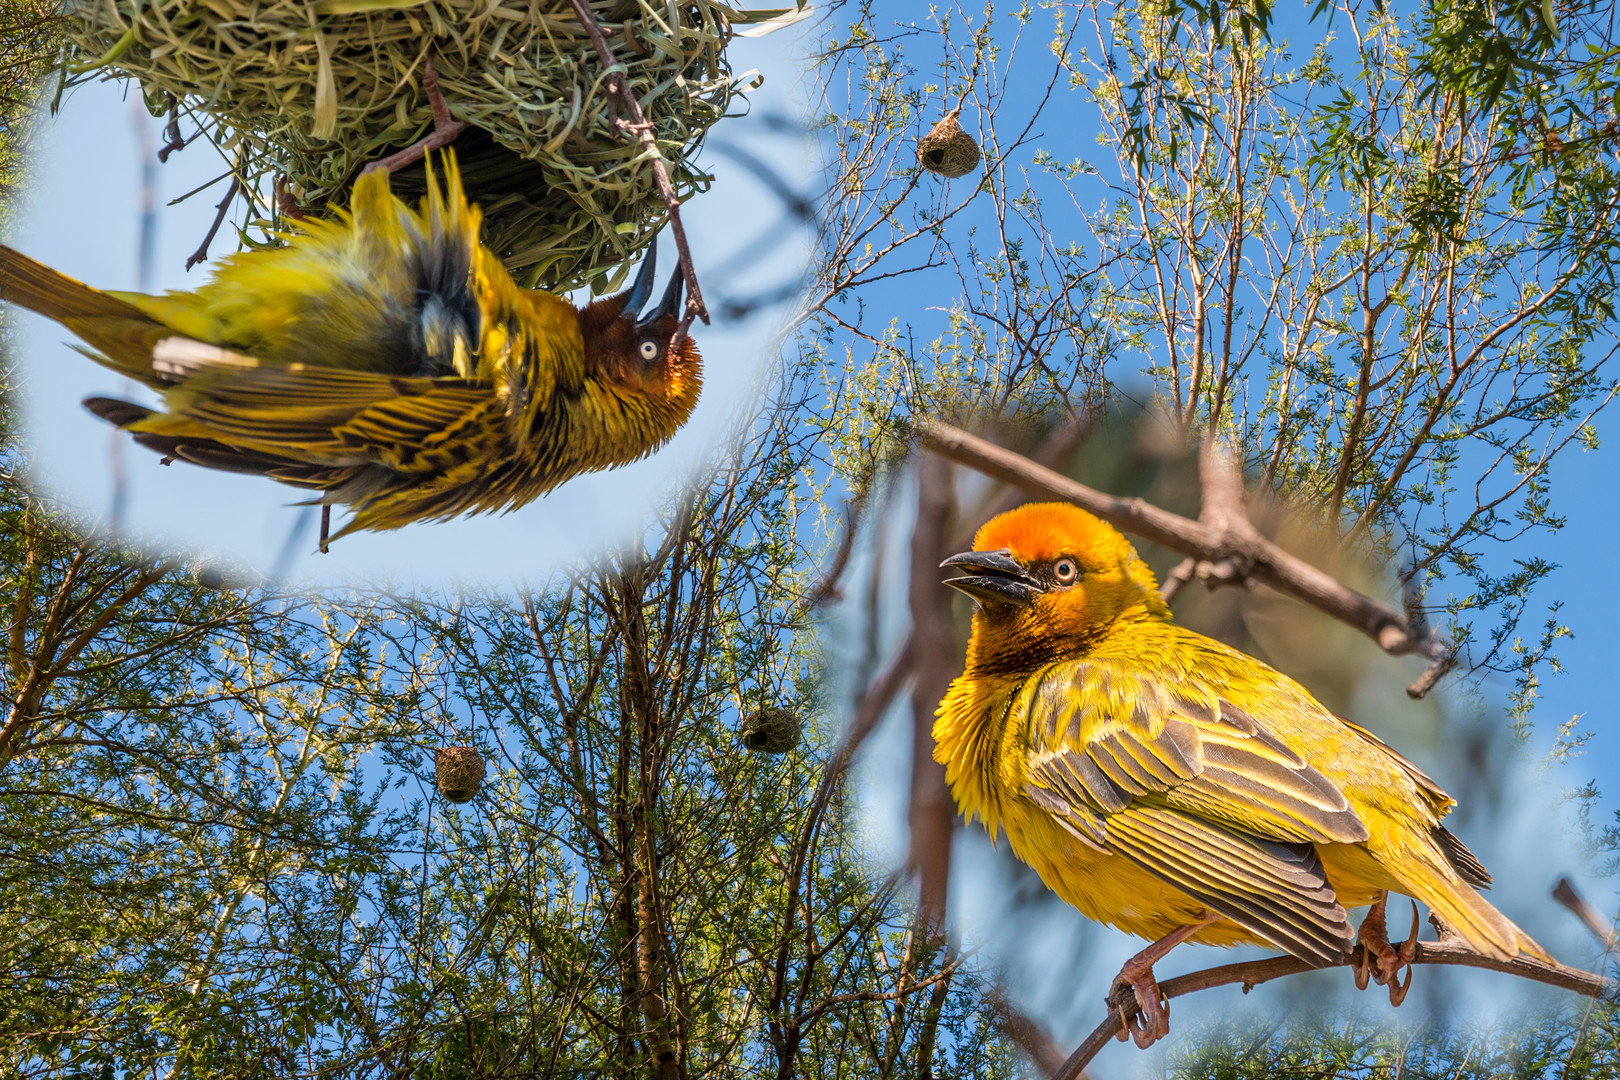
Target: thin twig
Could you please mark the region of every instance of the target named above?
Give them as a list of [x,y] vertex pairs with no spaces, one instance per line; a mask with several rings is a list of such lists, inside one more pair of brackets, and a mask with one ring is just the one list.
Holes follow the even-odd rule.
[[1446,653],[1445,643],[1431,636],[1425,638],[1413,633],[1404,615],[1388,605],[1348,588],[1330,575],[1287,552],[1256,532],[1214,527],[1159,508],[1139,498],[1123,498],[1103,493],[1038,465],[1017,454],[945,424],[924,419],[918,426],[922,441],[937,452],[1033,494],[1070,501],[1127,532],[1140,536],[1211,566],[1211,573],[1220,573],[1223,560],[1236,559],[1248,564],[1250,576],[1363,632],[1393,656],[1414,653],[1434,661]]
[[208,256],[208,249],[222,225],[231,203],[241,188],[241,179],[233,175],[231,185],[217,207],[216,215],[212,224],[198,249],[186,260],[185,269],[189,271],[193,266],[206,260]]
[[1456,665],[1457,659],[1455,650],[1448,650],[1445,654],[1431,662],[1412,684],[1407,687],[1406,692],[1409,697],[1415,700],[1423,698],[1438,682],[1445,675]]
[[[1594,973],[1558,964],[1548,964],[1524,957],[1502,960],[1480,954],[1465,945],[1446,942],[1418,942],[1413,963],[1463,966],[1507,973],[1595,998],[1620,996],[1620,982]],[[1318,969],[1296,957],[1288,956],[1224,965],[1165,980],[1158,985],[1166,1000],[1221,985],[1242,984],[1246,992],[1254,986],[1279,978]],[[1108,1016],[1069,1058],[1051,1080],[1079,1080],[1087,1063],[1121,1030],[1122,1008],[1134,991],[1126,987],[1107,998]],[[1335,966],[1346,966],[1361,959],[1362,947],[1358,945],[1353,953]]]
[[1620,935],[1616,934],[1613,922],[1606,922],[1600,913],[1577,892],[1567,877],[1560,877],[1552,892],[1553,899],[1576,915],[1604,946],[1606,950],[1614,949],[1620,942]]
[[1169,604],[1182,588],[1193,580],[1198,564],[1198,559],[1189,556],[1170,571],[1161,584],[1161,597]]
[[862,516],[873,485],[873,481],[869,480],[858,488],[846,506],[843,535],[831,563],[819,582],[795,604],[792,616],[796,618],[840,595],[838,585],[852,553],[855,540]]
[[167,97],[169,107],[167,121],[164,130],[165,145],[155,153],[160,164],[164,164],[172,153],[184,149],[187,143],[180,130],[177,99],[170,93]]
[[679,203],[665,162],[658,148],[652,129],[622,70],[617,69],[606,36],[590,11],[585,0],[570,0],[581,23],[591,38],[601,62],[606,70],[609,87],[618,95],[631,119],[615,121],[616,127],[637,137],[648,154],[660,193],[664,200],[674,234],[688,294],[685,312],[671,341],[672,349],[684,340],[694,318],[700,318],[707,326],[710,321],[702,296],[679,211]]

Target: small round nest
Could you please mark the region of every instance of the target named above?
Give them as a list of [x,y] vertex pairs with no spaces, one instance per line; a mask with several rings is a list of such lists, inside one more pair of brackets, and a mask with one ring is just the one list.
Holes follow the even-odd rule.
[[242,590],[254,587],[262,583],[259,575],[252,571],[236,565],[210,559],[202,559],[193,564],[191,571],[192,580],[198,586],[211,590]]
[[[332,203],[346,203],[348,188],[365,165],[413,143],[433,129],[433,117],[422,78],[429,51],[450,115],[472,126],[453,142],[468,194],[484,211],[484,240],[524,285],[560,291],[591,284],[599,293],[615,286],[667,214],[641,144],[612,125],[621,110],[607,88],[595,48],[568,0],[67,0],[64,23],[74,71],[107,70],[137,78],[154,115],[168,112],[172,94],[236,163],[236,173],[250,191],[266,192],[277,177],[300,212],[321,213]],[[710,125],[723,116],[735,89],[724,50],[738,13],[714,0],[591,0],[590,5],[643,108],[681,200],[704,189],[711,178],[685,165]],[[423,189],[423,168],[397,172],[393,189],[405,198]]]
[[435,769],[437,786],[441,794],[448,800],[455,803],[465,803],[475,797],[481,786],[486,774],[485,761],[475,748],[468,746],[440,747],[435,753]]
[[745,747],[752,751],[776,754],[786,753],[797,747],[802,738],[802,724],[796,711],[784,708],[754,710],[744,717],[739,729],[739,736]]
[[948,178],[958,178],[976,170],[981,158],[981,151],[975,140],[959,123],[959,109],[953,109],[919,141],[917,150],[918,160],[927,170]]

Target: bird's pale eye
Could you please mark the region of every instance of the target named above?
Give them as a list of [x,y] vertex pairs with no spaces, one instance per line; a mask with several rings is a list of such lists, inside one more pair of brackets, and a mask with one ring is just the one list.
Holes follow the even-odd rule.
[[1072,559],[1063,557],[1056,560],[1052,566],[1053,577],[1058,583],[1066,585],[1074,582],[1079,575],[1078,567]]
[[639,346],[639,355],[645,361],[650,362],[658,358],[660,351],[658,343],[653,339],[643,339]]

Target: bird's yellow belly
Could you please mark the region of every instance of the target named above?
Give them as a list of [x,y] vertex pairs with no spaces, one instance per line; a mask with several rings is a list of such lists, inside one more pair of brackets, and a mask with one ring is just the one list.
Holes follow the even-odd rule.
[[[1075,838],[1043,810],[1021,799],[1007,808],[1004,824],[1014,854],[1037,872],[1048,888],[1087,917],[1148,940],[1156,940],[1176,929],[1201,921],[1209,911],[1201,902],[1122,856],[1101,852]],[[1222,919],[1192,937],[1192,941],[1211,945],[1270,944],[1234,922]]]
[[[1014,855],[1031,867],[1056,894],[1087,917],[1148,940],[1156,940],[1178,928],[1201,921],[1209,910],[1198,900],[1122,856],[1099,851],[1078,840],[1038,806],[1020,800],[1007,811],[1004,823]],[[1362,845],[1316,844],[1327,877],[1343,907],[1351,909],[1373,903],[1381,890],[1406,891]],[[1263,938],[1229,920],[1221,920],[1202,931],[1189,940],[1214,945],[1256,944],[1276,947]]]
[[1316,844],[1316,850],[1323,863],[1325,874],[1341,905],[1348,910],[1373,903],[1383,889],[1411,895],[1413,889],[1402,882],[1364,844]]

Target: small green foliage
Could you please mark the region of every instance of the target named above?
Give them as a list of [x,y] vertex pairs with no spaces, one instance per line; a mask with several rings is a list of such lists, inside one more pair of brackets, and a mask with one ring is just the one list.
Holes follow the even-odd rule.
[[1458,1019],[1444,1024],[1422,1021],[1391,1023],[1358,1010],[1347,1014],[1305,1013],[1265,1021],[1197,1023],[1181,1038],[1166,1067],[1166,1076],[1175,1080],[1470,1080],[1609,1080],[1620,1068],[1620,1015],[1613,1006],[1579,1001],[1567,1004],[1535,1006],[1487,1021]]

